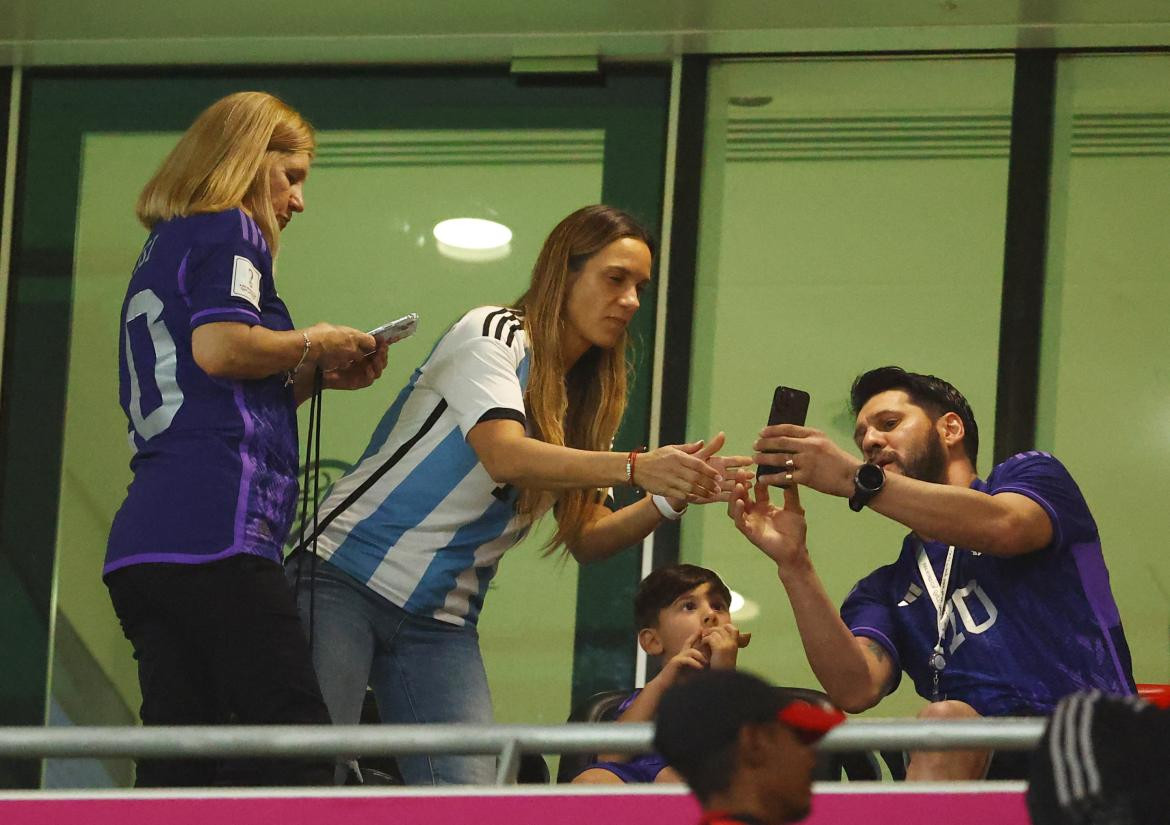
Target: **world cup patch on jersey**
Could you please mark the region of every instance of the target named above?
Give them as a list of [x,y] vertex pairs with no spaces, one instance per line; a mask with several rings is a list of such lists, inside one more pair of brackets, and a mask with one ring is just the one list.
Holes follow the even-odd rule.
[[234,261],[231,295],[249,301],[258,311],[260,308],[260,296],[261,274],[248,258],[236,255]]

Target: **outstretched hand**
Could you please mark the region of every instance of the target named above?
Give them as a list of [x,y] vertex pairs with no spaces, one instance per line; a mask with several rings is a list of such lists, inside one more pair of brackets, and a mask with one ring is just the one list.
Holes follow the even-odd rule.
[[703,448],[703,441],[689,444],[662,446],[637,456],[632,480],[635,485],[653,494],[658,494],[678,502],[674,509],[681,509],[683,502],[708,498],[718,498],[723,477],[707,460],[699,455]]
[[679,446],[681,450],[691,453],[716,470],[721,477],[717,490],[710,490],[704,495],[695,495],[684,499],[670,499],[671,504],[677,511],[688,503],[704,504],[729,501],[737,483],[747,484],[753,479],[753,472],[739,468],[752,466],[752,456],[739,455],[729,456],[716,455],[724,445],[726,440],[724,432],[720,432],[708,441],[701,441]]
[[742,534],[775,561],[781,570],[807,559],[806,533],[807,525],[796,484],[785,489],[783,508],[771,504],[768,485],[758,481],[754,486],[754,500],[748,486],[738,483],[728,504],[728,514]]

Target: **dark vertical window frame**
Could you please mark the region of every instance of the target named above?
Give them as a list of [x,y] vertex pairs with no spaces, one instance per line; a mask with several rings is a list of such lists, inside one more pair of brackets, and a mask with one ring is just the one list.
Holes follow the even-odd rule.
[[1025,50],[1016,53],[1014,79],[999,343],[993,465],[1034,446],[1039,385],[1039,369],[1046,270],[1057,50]]
[[[20,163],[16,201],[4,385],[5,408],[0,423],[0,569],[0,585],[14,583],[21,600],[0,599],[0,615],[9,638],[19,641],[27,657],[6,649],[8,673],[20,678],[0,680],[0,711],[0,724],[43,724],[65,400],[81,141],[87,131],[182,131],[209,102],[240,88],[265,88],[292,102],[320,129],[407,128],[571,128],[604,129],[606,136],[601,199],[633,212],[657,234],[661,213],[669,71],[663,66],[607,66],[602,82],[520,84],[502,67],[253,70],[228,67],[167,72],[38,70],[24,73]],[[615,664],[633,674],[633,614],[616,629],[604,624],[619,602],[628,613],[639,567],[636,548],[584,570],[587,581],[578,604],[578,616],[589,616],[598,632],[578,633],[578,663],[586,661],[586,679],[595,660],[612,658],[620,636],[622,659]],[[634,324],[636,382],[615,449],[628,449],[647,442],[655,306],[646,301]],[[29,787],[39,783],[40,764],[0,760],[0,786]],[[21,575],[6,575],[14,565]]]
[[[669,242],[670,277],[666,296],[666,322],[660,419],[657,444],[681,443],[686,440],[686,413],[689,389],[695,277],[697,268],[699,209],[709,56],[698,55],[682,57],[672,210],[672,227]],[[632,688],[636,668],[635,643],[637,629],[633,616],[633,598],[642,573],[639,555],[625,551],[607,562],[582,568],[578,589],[577,644],[574,663],[573,706],[577,707],[598,691]],[[637,316],[647,333],[640,348],[646,355],[638,359],[638,380],[630,406],[649,399],[654,306],[644,303]],[[680,541],[679,522],[663,522],[655,532],[652,567],[678,562]],[[621,490],[617,504],[631,503],[635,498],[630,491]],[[606,158],[607,181],[614,166]],[[665,109],[660,133],[665,143]],[[629,449],[619,435],[617,449]],[[608,615],[597,616],[599,607]]]
[[0,204],[4,203],[5,186],[4,171],[7,167],[7,147],[9,132],[10,95],[13,81],[13,69],[4,66],[0,71]]
[[[669,342],[663,359],[662,410],[658,434],[658,444],[677,444],[686,442],[692,354],[692,345],[700,224],[702,175],[707,108],[710,55],[690,55],[682,58],[674,187],[669,290],[666,300],[665,341]],[[678,562],[680,556],[681,522],[663,522],[654,535],[653,569]]]
[[[0,680],[0,725],[41,724],[46,710],[44,686],[48,672],[49,608],[53,563],[23,549],[18,526],[9,536],[0,531],[0,623],[7,641],[4,649],[6,678]],[[6,433],[15,411],[24,401],[15,392],[18,316],[19,272],[21,267],[20,240],[24,228],[20,206],[26,193],[28,74],[22,71],[17,123],[9,122],[15,71],[10,69],[3,73],[3,89],[0,93],[0,119],[3,123],[0,145],[0,175],[6,176],[9,160],[16,164],[11,194],[0,187],[0,197],[11,195],[13,213],[5,217],[10,221],[8,278],[5,309],[3,389],[0,393],[0,433]],[[0,759],[0,788],[33,788],[40,784],[43,761],[38,759]],[[5,489],[13,462],[33,445],[11,445],[7,439],[0,439],[0,491]],[[8,144],[12,137],[12,129],[16,129],[15,158],[8,157]],[[0,503],[9,497],[0,493]]]
[[[630,688],[634,683],[636,628],[633,615],[633,599],[640,578],[641,544],[624,549],[609,559],[579,568],[571,702],[574,708],[599,691]],[[643,96],[631,106],[617,105],[610,113],[616,118],[606,131],[602,202],[627,210],[658,236],[661,228],[670,80],[669,66],[651,68]],[[632,324],[633,346],[633,381],[624,420],[615,440],[614,449],[624,452],[648,443],[657,297],[648,290]],[[615,504],[620,507],[634,503],[640,497],[628,487],[614,488]]]

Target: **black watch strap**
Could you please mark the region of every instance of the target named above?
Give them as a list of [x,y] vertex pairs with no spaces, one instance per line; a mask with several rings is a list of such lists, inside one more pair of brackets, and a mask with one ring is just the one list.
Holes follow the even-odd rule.
[[879,466],[872,463],[864,463],[858,469],[854,478],[854,493],[849,499],[849,507],[854,512],[859,512],[883,489],[885,478],[884,470]]

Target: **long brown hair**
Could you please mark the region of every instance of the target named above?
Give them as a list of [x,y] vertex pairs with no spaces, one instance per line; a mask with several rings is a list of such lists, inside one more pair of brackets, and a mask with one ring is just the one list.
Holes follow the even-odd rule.
[[279,227],[270,201],[269,178],[272,165],[281,154],[306,153],[311,157],[315,150],[315,136],[312,128],[302,116],[277,97],[263,92],[237,92],[215,102],[200,114],[180,139],[140,194],[136,207],[137,218],[149,230],[159,222],[192,214],[216,212],[239,207],[245,207],[256,222],[274,256],[279,244]]
[[[594,451],[609,451],[625,410],[627,395],[627,335],[624,331],[613,348],[590,347],[565,374],[561,356],[568,296],[588,259],[614,241],[628,237],[643,241],[653,254],[653,241],[648,231],[630,215],[611,206],[593,205],[579,209],[562,220],[548,236],[533,267],[529,288],[514,304],[523,313],[524,325],[531,347],[532,365],[525,395],[527,416],[535,437],[547,443]],[[557,530],[545,549],[550,553],[560,546],[572,545],[579,538],[600,491],[589,489],[561,490],[556,497]],[[538,508],[544,491],[525,489],[520,495],[519,512],[532,513]]]

